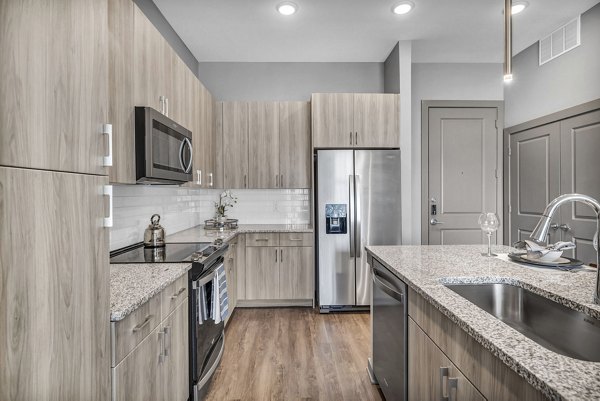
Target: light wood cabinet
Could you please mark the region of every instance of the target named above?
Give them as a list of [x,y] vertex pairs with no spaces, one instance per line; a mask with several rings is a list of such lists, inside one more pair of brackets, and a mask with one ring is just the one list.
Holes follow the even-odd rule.
[[223,132],[222,126],[223,120],[223,102],[215,101],[213,96],[212,108],[213,106],[213,116],[212,120],[213,126],[212,128],[214,145],[213,165],[215,170],[214,183],[214,188],[224,188],[224,161],[223,159],[224,155]]
[[399,124],[399,94],[347,94],[336,93],[332,94],[312,94],[312,116],[313,148],[398,148],[400,139]]
[[110,398],[109,287],[108,233],[101,223],[105,214],[102,187],[109,182],[107,177],[53,172],[27,169],[0,167],[0,283],[0,354],[3,358],[0,373],[0,400],[106,400]]
[[355,147],[391,148],[400,148],[400,143],[399,96],[394,94],[354,94],[354,117]]
[[223,102],[222,107],[222,124],[223,146],[223,152],[222,156],[224,169],[223,175],[225,188],[248,188],[248,176],[249,172],[248,151],[248,104],[245,102]]
[[[409,306],[409,333],[408,337],[409,349],[409,392],[414,396],[410,400],[439,399],[440,377],[439,370],[440,364],[447,364],[450,369],[449,376],[459,378],[459,391],[466,391],[464,398],[454,398],[458,400],[482,399],[510,401],[526,400],[536,401],[545,399],[541,392],[537,390],[485,348],[415,291],[409,288],[408,298]],[[474,393],[467,382],[475,388],[478,393]],[[439,353],[443,353],[445,360],[440,360]],[[423,335],[429,340],[425,342]]]
[[248,102],[248,120],[249,164],[249,188],[278,188],[280,179],[279,170],[279,102]]
[[312,156],[311,151],[310,118],[310,102],[279,102],[279,172],[280,176],[279,185],[280,188],[311,188],[311,166]]
[[354,94],[341,93],[329,94],[320,93],[312,95],[312,120],[313,146],[316,148],[326,148],[349,147],[353,147],[354,125],[353,117],[354,99]]
[[246,290],[246,300],[262,300],[279,299],[279,248],[275,247],[259,246],[261,247],[246,247],[246,257],[247,271],[245,284]]
[[313,247],[280,247],[279,293],[279,299],[312,299],[314,291]]
[[194,137],[194,153],[195,185],[204,188],[218,188],[216,181],[218,179],[222,180],[221,173],[217,172],[215,155],[217,146],[217,140],[214,120],[217,116],[215,109],[215,103],[212,95],[204,86],[201,82],[198,82],[199,91],[196,110],[198,117],[198,122],[197,131]]
[[133,92],[134,80],[133,72],[134,32],[133,24],[134,16],[134,3],[130,0],[108,0],[109,52],[109,120],[112,124],[113,142],[113,166],[109,168],[109,179],[111,183],[135,184],[136,180],[135,161],[135,149],[134,96]]
[[[113,342],[117,344],[135,344],[134,348],[128,351],[121,361],[117,356],[117,362],[112,369],[112,387],[115,401],[186,401],[189,394],[189,352],[187,275],[184,275],[120,322],[113,322]],[[141,319],[147,317],[132,328],[134,322]],[[180,290],[184,282],[186,292]]]
[[224,256],[224,265],[226,276],[228,295],[228,301],[229,313],[225,320],[226,326],[236,306],[237,298],[237,259],[236,261],[237,254],[236,250],[238,245],[238,239],[235,238],[229,242],[229,248]]
[[452,392],[452,400],[463,401],[486,401],[482,395],[464,376],[456,367],[419,327],[409,318],[408,328],[409,332],[410,344],[408,351],[408,380],[409,400],[435,400],[449,398]]
[[4,1],[0,4],[0,24],[2,31],[0,38],[0,71],[2,82],[0,86],[0,165],[100,175],[108,175],[108,169],[102,165],[102,157],[108,153],[107,136],[102,134],[102,125],[108,123],[108,9],[107,0],[88,0],[60,2],[33,0],[28,2]]
[[246,278],[246,234],[238,234],[236,238],[237,244],[235,248],[236,276],[236,307],[239,300],[246,300],[246,290],[245,286]]

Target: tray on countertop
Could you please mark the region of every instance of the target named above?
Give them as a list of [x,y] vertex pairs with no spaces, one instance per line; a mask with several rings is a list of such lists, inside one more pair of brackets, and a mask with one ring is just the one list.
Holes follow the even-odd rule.
[[516,262],[550,268],[553,268],[563,270],[570,270],[581,267],[584,263],[579,260],[567,257],[562,257],[557,260],[559,261],[549,262],[541,261],[534,259],[529,259],[526,252],[514,252],[508,254],[508,258]]

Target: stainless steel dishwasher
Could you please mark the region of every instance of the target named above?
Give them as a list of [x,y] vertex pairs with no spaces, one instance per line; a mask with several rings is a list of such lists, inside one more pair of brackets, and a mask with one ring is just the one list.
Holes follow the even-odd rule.
[[377,260],[370,257],[371,261],[373,286],[371,310],[373,323],[372,333],[373,347],[373,373],[387,401],[402,401],[407,400],[407,334],[408,322],[407,285],[393,274]]

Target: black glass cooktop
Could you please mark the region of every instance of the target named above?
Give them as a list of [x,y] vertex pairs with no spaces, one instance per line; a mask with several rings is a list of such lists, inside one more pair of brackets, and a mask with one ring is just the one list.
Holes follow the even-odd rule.
[[138,244],[112,252],[111,251],[110,264],[136,263],[168,263],[191,262],[204,257],[208,256],[214,252],[216,248],[210,243],[167,243],[164,247],[150,248],[144,247],[143,244]]

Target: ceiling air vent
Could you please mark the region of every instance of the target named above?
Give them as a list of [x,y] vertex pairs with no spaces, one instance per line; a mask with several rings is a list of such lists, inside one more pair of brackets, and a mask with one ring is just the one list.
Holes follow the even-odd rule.
[[577,18],[569,22],[553,32],[548,36],[539,41],[539,65],[542,65],[576,47],[580,45],[580,15]]

